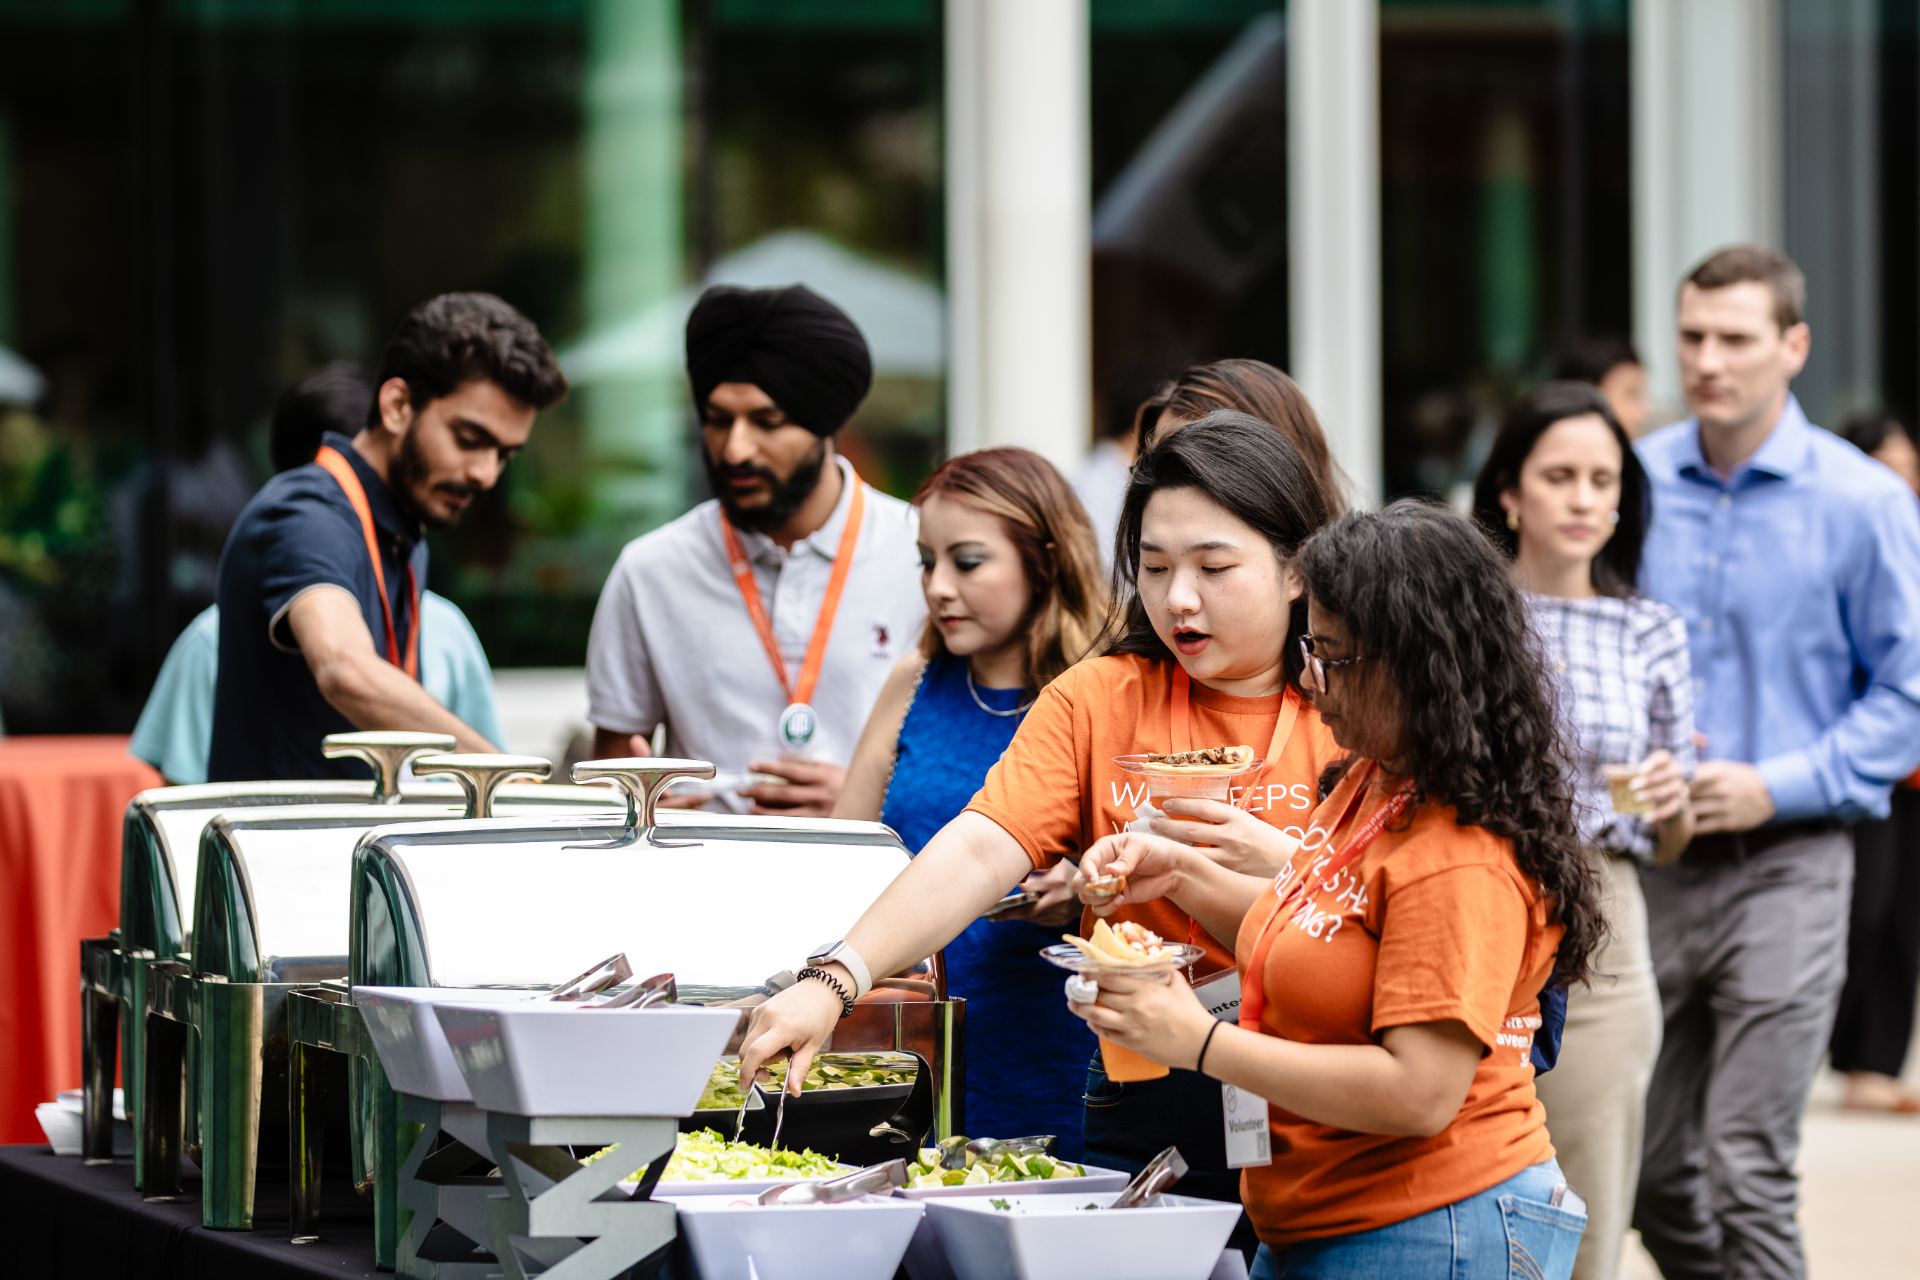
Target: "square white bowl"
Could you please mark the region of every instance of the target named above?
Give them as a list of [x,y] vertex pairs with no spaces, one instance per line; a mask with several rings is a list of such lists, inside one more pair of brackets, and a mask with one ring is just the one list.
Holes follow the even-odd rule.
[[445,1033],[434,1010],[438,1004],[505,1006],[526,1003],[538,993],[485,988],[402,987],[363,986],[354,988],[354,999],[391,1086],[398,1092],[443,1103],[471,1101],[471,1093],[455,1061]]
[[675,1005],[612,1010],[543,1001],[528,1001],[506,1006],[437,1005],[434,1010],[475,1105],[485,1110],[525,1116],[627,1116],[684,1117],[693,1113],[713,1067],[740,1021],[741,1009]]
[[[1086,1204],[1107,1205],[1119,1192],[1101,1192],[1073,1196],[1027,1195],[923,1201],[928,1217],[957,1280],[1046,1280],[1069,1275],[1099,1276],[1103,1280],[1208,1280],[1241,1213],[1240,1205],[1166,1194],[1142,1207],[1114,1212],[1086,1210]],[[995,1198],[1008,1204],[1008,1210],[994,1208]]]
[[924,1210],[919,1203],[877,1196],[837,1205],[742,1205],[740,1198],[701,1197],[654,1197],[674,1205],[700,1280],[801,1280],[831,1276],[838,1280],[892,1280]]
[[[921,1201],[1005,1197],[1011,1194],[1032,1195],[1082,1194],[1096,1191],[1117,1192],[1125,1187],[1132,1175],[1126,1172],[1083,1165],[1088,1173],[1083,1177],[952,1187],[898,1188],[894,1194],[904,1198]],[[931,1218],[922,1221],[908,1248],[905,1264],[910,1280],[954,1280],[954,1274]]]

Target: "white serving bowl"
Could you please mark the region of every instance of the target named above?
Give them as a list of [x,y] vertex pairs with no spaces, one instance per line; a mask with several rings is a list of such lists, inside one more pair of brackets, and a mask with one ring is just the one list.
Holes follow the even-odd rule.
[[[55,1101],[35,1105],[35,1115],[55,1155],[80,1155],[84,1145],[84,1096],[81,1090],[58,1091]],[[124,1090],[117,1088],[113,1092],[113,1156],[128,1156],[132,1154],[132,1132],[125,1109]]]
[[[1240,1205],[1165,1194],[1140,1207],[1112,1212],[1103,1211],[1119,1192],[1101,1192],[1071,1196],[1023,1194],[922,1201],[957,1280],[1052,1280],[1064,1276],[1099,1276],[1103,1280],[1205,1280],[1212,1274],[1241,1211]],[[1087,1211],[1087,1204],[1101,1205],[1102,1211]]]
[[[1026,1195],[1080,1194],[1101,1191],[1112,1193],[1123,1189],[1133,1176],[1127,1172],[1082,1165],[1088,1173],[1083,1177],[950,1187],[898,1188],[893,1194],[908,1199],[925,1201],[967,1198],[1005,1198],[1013,1194]],[[910,1280],[954,1280],[954,1274],[930,1217],[922,1220],[908,1248],[905,1264]]]
[[700,1280],[812,1280],[892,1280],[924,1210],[920,1203],[876,1196],[836,1205],[757,1205],[741,1203],[741,1197],[658,1197],[654,1199],[674,1205]]
[[678,1005],[612,1010],[542,1000],[501,1006],[438,1004],[434,1010],[475,1105],[485,1110],[525,1116],[636,1116],[683,1117],[693,1113],[713,1067],[740,1021],[741,1009]]
[[471,1093],[456,1063],[434,1008],[441,1004],[505,1006],[530,1002],[531,993],[486,988],[401,987],[365,986],[354,988],[354,998],[389,1081],[394,1091],[439,1102],[470,1102]]

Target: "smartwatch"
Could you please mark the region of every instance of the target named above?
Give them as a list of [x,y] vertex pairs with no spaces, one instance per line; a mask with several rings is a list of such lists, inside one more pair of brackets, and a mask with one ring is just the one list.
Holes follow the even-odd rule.
[[845,939],[822,944],[806,957],[806,964],[815,968],[831,962],[836,962],[844,966],[852,977],[855,985],[854,998],[858,999],[869,992],[873,985],[871,972],[865,961]]

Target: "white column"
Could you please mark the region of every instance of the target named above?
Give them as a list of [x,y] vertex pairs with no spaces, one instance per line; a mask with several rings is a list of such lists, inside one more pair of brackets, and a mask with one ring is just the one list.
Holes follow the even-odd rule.
[[1289,214],[1291,371],[1317,409],[1335,458],[1353,483],[1355,501],[1369,505],[1381,495],[1382,328],[1381,324],[1378,105],[1379,63],[1377,5],[1369,0],[1293,0],[1289,10],[1288,89]]
[[1674,302],[1680,279],[1708,252],[1732,242],[1752,241],[1779,246],[1783,222],[1780,171],[1781,114],[1778,0],[1634,0],[1631,16],[1631,47],[1634,340],[1648,366],[1651,395],[1674,418],[1684,413],[1673,354]]
[[949,314],[949,450],[955,453],[986,445],[1013,444],[1036,450],[1071,474],[1084,454],[1089,433],[1090,371],[1088,15],[1085,0],[951,0],[946,6],[947,215]]

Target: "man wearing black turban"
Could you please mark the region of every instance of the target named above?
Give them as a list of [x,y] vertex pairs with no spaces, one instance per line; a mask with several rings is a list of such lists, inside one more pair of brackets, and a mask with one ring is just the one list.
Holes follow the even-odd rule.
[[588,651],[589,714],[600,756],[643,754],[653,730],[664,723],[674,755],[714,761],[720,772],[718,800],[737,809],[798,815],[829,814],[861,729],[897,655],[922,627],[925,609],[910,553],[918,530],[911,507],[867,487],[833,448],[833,438],[854,414],[872,384],[872,361],[861,331],[842,310],[802,285],[776,289],[708,288],[687,320],[687,374],[702,430],[702,458],[715,499],[627,546],[602,592]]

